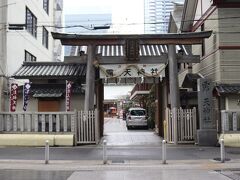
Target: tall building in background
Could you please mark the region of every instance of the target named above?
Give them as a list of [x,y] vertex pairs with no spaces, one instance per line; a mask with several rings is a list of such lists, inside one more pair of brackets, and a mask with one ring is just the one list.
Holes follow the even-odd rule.
[[13,0],[1,0],[0,3],[0,64],[0,111],[8,110],[6,103],[8,98],[7,96],[9,83],[10,78],[24,62],[43,61],[59,61],[61,57],[61,46],[60,42],[56,42],[51,36],[51,32],[59,30],[55,26],[62,26],[62,18],[63,0],[36,0],[32,1],[26,0],[17,1]]
[[144,32],[148,34],[155,33],[167,33],[168,31],[168,25],[170,14],[170,13],[173,9],[174,5],[172,2],[174,0],[145,0],[144,3],[145,3],[144,8]]

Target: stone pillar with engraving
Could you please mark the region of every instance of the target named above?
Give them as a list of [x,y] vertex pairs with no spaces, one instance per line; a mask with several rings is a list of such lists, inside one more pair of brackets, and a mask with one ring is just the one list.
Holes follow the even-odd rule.
[[215,146],[217,143],[217,135],[216,124],[213,118],[213,105],[212,98],[213,84],[210,80],[203,78],[199,79],[198,80],[198,100],[199,120],[199,128],[197,131],[197,137],[198,145],[209,146]]

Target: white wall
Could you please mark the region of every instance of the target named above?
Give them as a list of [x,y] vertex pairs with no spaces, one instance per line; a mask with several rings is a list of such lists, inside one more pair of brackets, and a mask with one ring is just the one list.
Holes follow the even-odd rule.
[[6,91],[6,76],[5,78],[6,72],[6,26],[5,26],[7,19],[7,9],[5,5],[7,4],[7,0],[1,0],[0,3],[0,24],[0,111],[4,111],[5,109],[5,100],[6,96],[4,95],[4,91]]
[[[204,57],[202,57],[201,63],[193,65],[193,73],[201,73],[205,77],[210,79],[218,83],[225,83],[229,84],[234,83],[240,83],[240,49],[221,49],[221,47],[225,48],[226,47],[236,47],[240,46],[240,19],[232,19],[227,17],[237,17],[239,13],[239,8],[218,8],[209,18],[210,20],[206,20],[204,24],[205,24],[205,30],[213,30],[213,34],[210,38],[205,40],[205,45],[206,43],[205,50],[206,52]],[[193,54],[201,54],[201,46],[193,46]],[[216,20],[219,18],[221,20]],[[217,19],[213,21],[212,19]],[[200,31],[200,28],[197,30]]]
[[[38,111],[38,99],[36,98],[31,97],[28,104],[27,109],[27,111],[33,112]],[[23,102],[22,93],[21,95],[20,93],[18,98],[16,111],[18,112],[22,112],[23,110]]]
[[240,95],[228,95],[226,98],[226,110],[239,109],[240,107],[240,102],[239,104],[240,100]]
[[[84,95],[72,95],[71,100],[71,106],[70,111],[79,110],[83,110],[84,108]],[[31,97],[30,99],[27,107],[27,111],[33,112],[38,111],[38,98]],[[18,97],[17,106],[16,111],[23,111],[23,101],[22,94],[19,94]],[[65,98],[61,98],[60,101],[60,110],[58,111],[65,111]]]
[[[214,32],[219,32],[219,21],[217,20],[211,21],[213,20],[206,20],[204,23],[204,28],[206,31],[211,30],[213,30],[213,33],[210,38],[204,40],[205,42],[205,55],[201,57],[201,62],[193,65],[193,73],[199,73],[203,75],[205,77],[210,79],[215,82],[220,82],[221,80],[220,67],[220,52],[218,48],[219,48],[219,34]],[[202,54],[202,50],[201,45],[194,45],[192,49],[193,54],[203,55]],[[216,10],[210,17],[209,15],[209,19],[217,19],[218,17],[218,10]],[[201,31],[201,27],[200,26],[197,30],[197,31]]]
[[15,4],[8,6],[8,24],[25,24],[26,7],[28,7],[31,11],[37,18],[37,23],[38,27],[37,32],[37,38],[34,37],[29,33],[25,30],[9,30],[7,33],[7,74],[12,75],[20,67],[24,60],[24,50],[26,50],[32,54],[37,57],[37,61],[53,61],[53,48],[54,44],[53,39],[51,36],[51,32],[54,28],[46,27],[49,33],[49,46],[47,50],[42,44],[42,26],[49,26],[54,24],[54,17],[55,1],[51,0],[49,2],[49,16],[43,8],[42,0],[36,0],[32,1],[26,0],[17,1],[13,0],[9,0],[8,4],[15,3]]

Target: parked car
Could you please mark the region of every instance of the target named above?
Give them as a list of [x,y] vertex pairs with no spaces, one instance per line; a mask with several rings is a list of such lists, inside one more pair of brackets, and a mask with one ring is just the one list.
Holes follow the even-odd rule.
[[146,110],[142,108],[137,107],[135,108],[130,108],[128,111],[126,118],[126,125],[129,130],[132,127],[148,127],[147,121]]

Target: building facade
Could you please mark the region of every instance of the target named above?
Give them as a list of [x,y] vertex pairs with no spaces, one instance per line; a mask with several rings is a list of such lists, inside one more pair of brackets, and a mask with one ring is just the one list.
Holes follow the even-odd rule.
[[[213,98],[211,103],[213,104],[213,118],[218,132],[221,132],[222,128],[222,120],[221,111],[224,110],[229,111],[233,110],[238,111],[240,105],[239,101],[240,97],[239,95],[240,85],[240,70],[239,66],[240,62],[240,26],[238,25],[240,22],[239,14],[240,8],[240,3],[236,1],[215,0],[211,1],[198,0],[185,1],[182,18],[182,22],[179,28],[179,31],[184,32],[197,32],[210,30],[213,32],[211,37],[203,41],[202,45],[195,45],[191,47],[193,54],[197,54],[201,56],[200,63],[186,64],[182,64],[179,69],[179,85],[183,88],[187,88],[187,91],[197,95],[197,79],[202,78],[207,79],[213,83]],[[191,76],[193,85],[195,80],[195,87],[190,87],[189,80]],[[191,98],[194,100],[192,104],[199,105],[195,96]],[[239,122],[236,129],[239,129]]]
[[[8,84],[10,83],[9,78],[21,65],[23,62],[46,61],[61,61],[61,46],[60,42],[57,42],[52,38],[51,33],[53,31],[57,31],[58,27],[62,25],[62,16],[63,0],[43,0],[29,1],[25,0],[16,2],[11,0],[4,0],[0,2],[1,12],[0,16],[1,22],[0,29],[0,35],[1,49],[0,53],[1,69],[1,85],[0,83],[1,94],[5,96],[5,100],[7,100]],[[7,111],[8,109],[7,101],[1,100],[1,110]]]
[[149,34],[156,33],[167,33],[168,29],[168,23],[170,15],[170,13],[173,9],[173,4],[171,0],[145,0],[144,3],[144,29],[145,33]]

